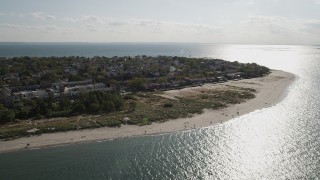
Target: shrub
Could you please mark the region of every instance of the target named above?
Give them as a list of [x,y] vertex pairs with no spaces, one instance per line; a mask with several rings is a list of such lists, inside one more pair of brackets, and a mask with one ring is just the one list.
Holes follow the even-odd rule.
[[169,108],[173,107],[173,104],[172,104],[168,102],[164,104],[163,107],[165,108]]
[[106,124],[108,125],[106,126],[113,127],[120,127],[122,123],[121,122],[120,120],[113,119],[109,119],[111,120],[108,120]]

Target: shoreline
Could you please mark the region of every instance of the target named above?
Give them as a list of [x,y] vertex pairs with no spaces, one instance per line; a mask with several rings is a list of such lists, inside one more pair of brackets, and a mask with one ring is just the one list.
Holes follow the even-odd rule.
[[121,125],[121,127],[117,128],[104,127],[95,129],[87,129],[75,131],[61,132],[46,134],[42,134],[38,136],[25,137],[8,141],[0,141],[0,153],[24,150],[28,150],[73,144],[77,144],[81,143],[106,141],[144,136],[158,135],[190,130],[210,126],[227,121],[242,115],[247,114],[256,110],[266,108],[274,105],[284,99],[288,92],[288,88],[296,78],[295,74],[277,70],[273,70],[270,74],[261,78],[245,79],[237,81],[230,81],[219,84],[206,84],[202,86],[186,88],[179,90],[172,90],[164,92],[164,97],[171,98],[175,96],[183,95],[183,93],[193,93],[201,91],[201,89],[212,89],[230,86],[236,86],[246,88],[252,88],[257,90],[256,97],[240,104],[231,105],[226,108],[215,110],[204,110],[204,113],[195,115],[190,118],[183,118],[166,121],[162,123],[153,123],[150,125],[141,126],[131,125]]

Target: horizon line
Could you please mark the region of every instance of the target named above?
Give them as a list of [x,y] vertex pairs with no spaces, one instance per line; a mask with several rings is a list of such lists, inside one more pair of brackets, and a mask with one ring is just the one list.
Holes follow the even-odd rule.
[[212,44],[231,45],[303,45],[316,46],[320,46],[320,44],[280,44],[263,43],[259,44],[253,43],[223,43],[205,42],[174,42],[176,41],[168,42],[164,42],[158,41],[160,42],[153,41],[155,42],[143,41],[127,41],[129,42],[123,41],[100,42],[88,41],[0,41],[0,43],[73,43],[92,44],[115,44],[119,43],[120,44],[124,43],[131,44],[164,44],[168,43],[177,44]]

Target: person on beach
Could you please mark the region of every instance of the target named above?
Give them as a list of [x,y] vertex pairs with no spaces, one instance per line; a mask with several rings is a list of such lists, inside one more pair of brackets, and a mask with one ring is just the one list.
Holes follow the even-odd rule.
[[28,149],[30,145],[28,142],[27,144],[24,148],[24,149]]

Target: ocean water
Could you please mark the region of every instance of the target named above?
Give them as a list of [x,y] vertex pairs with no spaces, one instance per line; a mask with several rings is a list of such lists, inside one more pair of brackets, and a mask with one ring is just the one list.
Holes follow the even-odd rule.
[[42,149],[4,153],[0,154],[0,179],[320,179],[320,72],[320,46],[251,45],[184,44],[175,43],[167,44],[152,44],[96,44],[84,51],[79,51],[78,47],[68,44],[67,45],[71,50],[66,50],[63,44],[38,48],[32,46],[28,47],[24,44],[25,52],[15,51],[12,46],[0,45],[0,56],[29,55],[29,56],[76,55],[92,56],[97,55],[114,56],[143,54],[150,55],[172,55],[200,57],[212,57],[241,62],[255,62],[276,69],[287,71],[297,75],[297,79],[289,88],[286,96],[282,101],[271,107],[258,110],[231,120],[225,123],[194,130],[169,134],[125,139],[115,141],[95,142]]
[[87,57],[100,56],[105,56],[109,57],[118,56],[123,56],[148,55],[155,56],[159,55],[178,56],[187,56],[202,57],[205,52],[209,52],[213,44],[208,45],[208,44],[180,43],[0,43],[0,57],[30,56],[83,56]]

